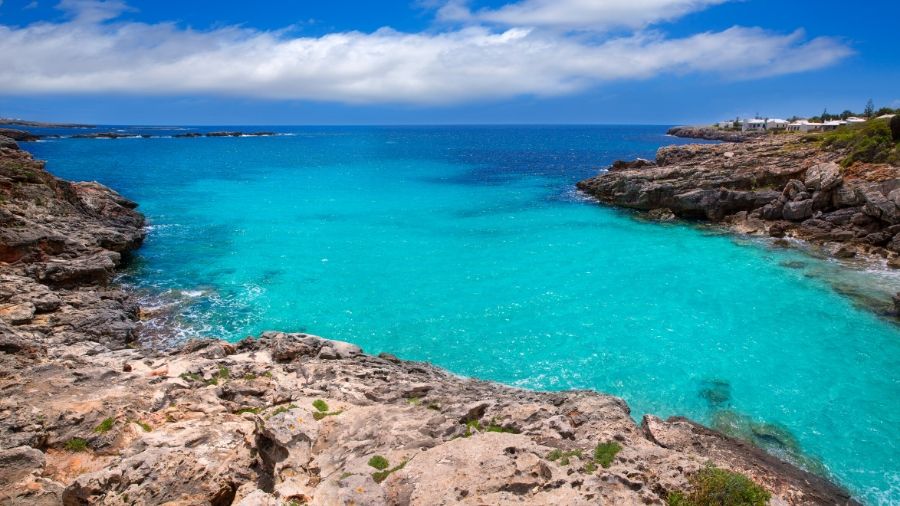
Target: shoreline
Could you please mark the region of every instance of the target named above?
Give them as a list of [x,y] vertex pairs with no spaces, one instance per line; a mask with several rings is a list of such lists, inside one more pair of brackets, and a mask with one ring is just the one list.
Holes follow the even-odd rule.
[[[853,504],[847,493],[826,481],[747,444],[677,417],[665,421],[645,414],[639,427],[622,399],[592,391],[541,392],[461,377],[429,364],[403,361],[388,354],[367,355],[354,345],[303,334],[270,333],[234,344],[215,340],[193,340],[175,349],[151,349],[138,346],[138,308],[133,298],[112,281],[119,264],[144,241],[144,221],[135,204],[97,183],[67,183],[48,174],[41,163],[7,143],[0,150],[7,185],[0,206],[13,220],[0,239],[4,287],[0,329],[0,386],[7,395],[0,403],[0,451],[7,467],[0,493],[39,504],[67,504],[182,501],[221,504],[279,504],[286,500],[354,501],[358,503],[525,502],[664,502],[668,493],[686,488],[690,476],[709,462],[750,476],[788,504]],[[598,445],[619,445],[619,455],[603,466],[587,456]],[[391,465],[381,470],[370,464],[373,455],[383,455]],[[556,451],[572,453],[565,459],[548,457]]]

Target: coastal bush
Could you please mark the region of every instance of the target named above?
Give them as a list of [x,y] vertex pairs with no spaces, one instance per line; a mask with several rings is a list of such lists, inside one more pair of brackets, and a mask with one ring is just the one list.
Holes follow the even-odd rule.
[[601,443],[597,445],[594,451],[594,461],[599,464],[604,468],[609,468],[616,456],[622,448],[617,442],[607,442],[605,443]]
[[669,494],[667,501],[670,506],[765,506],[771,497],[769,492],[742,474],[733,472],[718,468],[710,464],[693,475],[689,480],[690,488],[687,492],[677,491]]
[[900,114],[896,114],[895,116],[891,118],[890,123],[890,128],[892,135],[892,140],[895,142],[900,142]]
[[823,148],[848,152],[841,162],[842,166],[847,167],[857,162],[880,163],[900,164],[900,148],[892,137],[892,132],[887,120],[872,120],[856,125],[847,125],[826,133],[821,136]]
[[64,449],[70,452],[81,452],[87,450],[87,441],[81,438],[73,438],[66,442],[64,446]]
[[102,421],[99,425],[94,428],[94,432],[102,434],[111,430],[115,423],[115,419],[112,417],[108,417]]
[[375,455],[368,460],[368,465],[376,469],[381,470],[387,469],[389,466],[389,461],[384,457],[380,455]]

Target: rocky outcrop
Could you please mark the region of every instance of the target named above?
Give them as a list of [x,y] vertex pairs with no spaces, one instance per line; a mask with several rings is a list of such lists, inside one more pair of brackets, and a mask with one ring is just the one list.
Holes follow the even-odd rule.
[[658,150],[656,165],[611,170],[577,184],[579,188],[604,203],[644,211],[665,210],[681,218],[702,219],[725,224],[741,232],[802,239],[822,246],[826,252],[844,258],[861,255],[900,266],[900,168],[883,165],[857,164],[845,169],[837,163],[843,153],[823,150],[813,138],[784,135],[764,137],[738,144],[671,146]]
[[760,137],[765,133],[755,132],[744,132],[732,130],[727,130],[719,128],[706,126],[678,126],[670,128],[666,134],[678,137],[711,140],[717,140],[729,142],[743,142]]
[[[709,462],[748,475],[769,490],[779,504],[852,504],[843,490],[747,445],[682,419],[661,420],[650,416],[638,427],[622,399],[594,392],[534,392],[456,376],[431,365],[366,354],[357,346],[304,334],[270,332],[232,344],[215,340],[193,340],[176,349],[153,349],[137,344],[137,308],[128,294],[109,282],[114,269],[143,238],[143,219],[132,202],[95,183],[72,184],[54,178],[24,152],[3,147],[0,174],[3,262],[0,266],[0,497],[0,504],[245,504],[663,504],[669,492],[687,487],[689,476]],[[600,444],[605,456],[593,454]]]

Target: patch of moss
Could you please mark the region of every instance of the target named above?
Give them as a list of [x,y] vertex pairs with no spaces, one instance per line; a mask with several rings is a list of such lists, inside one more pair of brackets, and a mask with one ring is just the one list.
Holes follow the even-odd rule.
[[86,451],[88,446],[87,441],[81,438],[74,438],[67,441],[64,445],[64,449],[70,452],[79,452]]
[[347,472],[343,472],[338,479],[339,481],[342,480],[343,480],[353,475],[353,473]]
[[105,433],[112,429],[115,423],[115,418],[109,417],[102,421],[99,425],[94,428],[94,432],[99,433]]
[[139,420],[135,421],[134,422],[145,432],[150,432],[152,431],[152,427],[147,423]]
[[217,377],[221,379],[226,380],[230,379],[230,371],[229,367],[221,366],[218,371],[217,373]]
[[407,403],[410,405],[416,406],[420,404],[421,402],[421,398],[417,397],[411,397],[406,399]]
[[765,506],[771,497],[770,493],[744,475],[718,468],[710,464],[693,475],[689,480],[690,487],[689,491],[676,491],[669,494],[667,501],[670,506],[728,506],[732,505],[751,506]]
[[322,412],[327,412],[329,411],[329,407],[327,403],[323,400],[322,399],[318,399],[314,401],[313,400],[312,405],[317,411]]
[[248,413],[259,414],[262,409],[263,408],[255,407],[243,407],[234,412],[239,415],[241,414]]
[[247,380],[255,380],[257,377],[257,375],[253,373],[246,373],[242,378],[242,379]]
[[388,460],[384,457],[380,455],[375,455],[368,460],[368,465],[374,468],[379,470],[383,470],[387,469],[390,465]]
[[593,453],[594,461],[599,464],[604,468],[609,468],[616,456],[622,448],[617,442],[607,442],[605,443],[599,443],[595,448]]
[[595,462],[591,461],[589,461],[584,465],[583,470],[587,473],[593,473],[597,470],[597,466]]

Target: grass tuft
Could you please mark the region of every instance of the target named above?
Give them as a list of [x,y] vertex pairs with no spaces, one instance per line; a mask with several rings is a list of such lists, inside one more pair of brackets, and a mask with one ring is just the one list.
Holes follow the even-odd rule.
[[312,405],[313,407],[320,412],[327,412],[329,411],[329,407],[327,403],[323,400],[322,399],[318,399],[314,401],[313,400]]
[[384,457],[380,455],[375,455],[368,460],[368,465],[376,469],[381,470],[387,469],[390,465],[388,460]]
[[617,442],[608,442],[606,443],[599,443],[596,447],[593,454],[595,462],[599,464],[604,468],[609,468],[616,456],[622,448]]
[[67,441],[64,445],[64,449],[70,452],[82,452],[87,450],[88,445],[87,441],[81,438],[74,438]]
[[99,425],[94,428],[94,432],[99,433],[105,433],[112,429],[115,423],[115,418],[109,417],[102,421]]
[[387,469],[373,473],[372,472],[372,477],[375,482],[380,484],[382,482],[391,474],[404,468],[408,461],[404,461],[403,463],[390,469]]
[[770,493],[744,475],[718,468],[710,464],[696,473],[689,480],[690,488],[688,492],[676,491],[669,494],[667,500],[669,506],[718,506],[722,505],[765,506],[771,497]]

